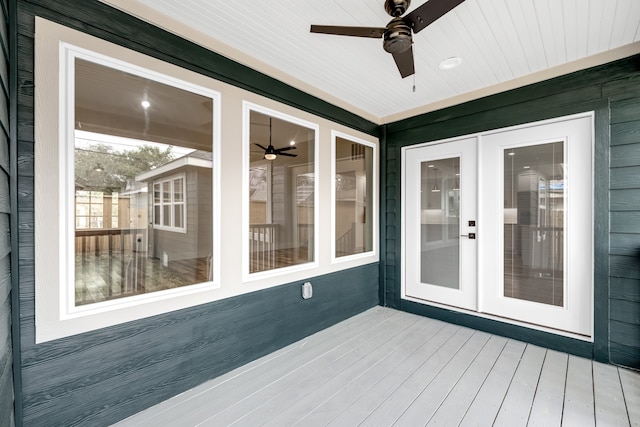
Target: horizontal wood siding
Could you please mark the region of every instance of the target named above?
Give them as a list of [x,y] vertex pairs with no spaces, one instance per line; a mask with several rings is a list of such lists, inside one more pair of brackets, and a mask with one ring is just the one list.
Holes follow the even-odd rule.
[[[381,180],[383,190],[382,213],[385,222],[381,237],[383,243],[381,275],[386,305],[496,333],[607,362],[640,368],[640,219],[640,55],[608,64],[404,120],[388,124],[380,134],[387,140],[382,161],[384,171]],[[400,211],[401,185],[401,148],[405,146],[531,122],[592,110],[596,111],[595,190],[594,210],[595,220],[594,238],[595,246],[594,344],[553,335],[401,300],[399,263],[401,254]]]
[[10,179],[9,142],[9,77],[8,73],[9,55],[8,9],[8,0],[0,0],[0,7],[0,425],[11,426],[14,420],[13,354],[11,324],[11,280],[10,259],[11,255],[10,226],[10,190],[9,183]]
[[18,0],[18,55],[17,144],[19,251],[22,404],[24,425],[107,425],[374,306],[378,303],[378,264],[372,264],[316,278],[309,278],[314,287],[313,299],[301,299],[301,283],[292,283],[257,292],[42,344],[35,345],[34,226],[33,178],[34,174],[34,17],[39,16],[206,75],[219,79],[371,134],[376,134],[378,126],[361,118],[152,26],[94,0]]
[[611,146],[610,179],[611,196],[610,237],[609,257],[611,281],[610,306],[611,313],[610,332],[610,346],[611,362],[640,369],[640,95],[631,90],[627,95],[619,92],[620,84],[611,85],[616,88],[611,104]]

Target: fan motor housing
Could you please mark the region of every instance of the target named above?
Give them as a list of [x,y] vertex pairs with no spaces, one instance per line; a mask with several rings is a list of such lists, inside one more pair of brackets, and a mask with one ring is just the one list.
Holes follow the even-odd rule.
[[387,13],[393,17],[397,17],[403,15],[410,5],[410,0],[385,0],[385,9]]
[[411,28],[406,24],[402,18],[396,17],[386,27],[384,34],[383,49],[390,53],[400,53],[409,49],[412,44],[412,35]]

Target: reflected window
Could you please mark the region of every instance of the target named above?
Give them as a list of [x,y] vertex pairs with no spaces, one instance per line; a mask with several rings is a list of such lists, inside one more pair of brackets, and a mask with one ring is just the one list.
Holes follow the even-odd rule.
[[314,262],[316,191],[315,142],[316,130],[298,123],[263,112],[249,110],[249,166],[248,171],[249,239],[248,243],[249,273],[256,273]]
[[213,99],[209,96],[172,86],[142,75],[76,57],[75,62],[74,144],[75,230],[75,306],[81,306],[131,296],[187,286],[212,280],[213,234],[213,199],[212,195],[213,157]]
[[504,296],[507,297],[563,307],[564,297],[564,224],[566,181],[564,177],[565,169],[564,142],[553,142],[504,150]]
[[339,258],[373,251],[373,188],[374,184],[373,175],[374,149],[372,145],[357,142],[335,135],[334,140],[334,200],[335,204],[334,219],[335,228],[334,243],[334,257]]

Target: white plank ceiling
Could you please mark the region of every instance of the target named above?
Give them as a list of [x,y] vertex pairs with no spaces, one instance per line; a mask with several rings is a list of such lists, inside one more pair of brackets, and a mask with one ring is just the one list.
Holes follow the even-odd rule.
[[[383,50],[381,40],[309,33],[310,24],[384,27],[390,19],[383,7],[384,0],[287,0],[269,1],[247,0],[104,0],[102,1],[155,24],[378,123],[388,122],[612,60],[640,52],[640,0],[468,0],[414,36],[415,73],[415,93],[413,76],[402,79],[391,56]],[[439,68],[440,61],[455,55],[463,60],[459,67],[446,71]],[[413,0],[409,12],[421,5],[423,0]]]

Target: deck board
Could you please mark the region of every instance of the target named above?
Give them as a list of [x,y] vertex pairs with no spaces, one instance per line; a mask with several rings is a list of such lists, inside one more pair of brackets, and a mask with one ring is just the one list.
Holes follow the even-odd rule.
[[475,398],[494,366],[508,341],[505,337],[491,336],[489,340],[475,359],[469,366],[452,391],[447,395],[446,399],[440,406],[427,424],[427,426],[459,426],[467,410]]
[[562,424],[570,426],[574,425],[587,427],[595,425],[592,362],[586,359],[574,356],[569,356],[569,361],[567,371],[567,377],[564,401],[564,408],[562,416]]
[[526,426],[528,421],[540,374],[546,351],[545,349],[531,345],[527,345],[522,357],[497,416],[493,425],[509,427]]
[[625,400],[629,421],[631,426],[640,426],[640,375],[636,372],[620,369],[619,374]]
[[486,426],[567,425],[640,426],[640,373],[604,364],[427,318],[380,307],[376,307],[261,358],[120,422],[116,426],[253,426],[258,425],[281,426],[413,426],[417,425]]
[[462,420],[460,425],[465,427],[484,425],[492,425],[495,420],[517,368],[526,347],[525,343],[510,340],[506,345],[489,375],[466,412]]
[[[405,360],[382,378],[364,395],[360,396],[351,404],[335,416],[326,419],[330,421],[327,425],[339,426],[344,425],[358,425],[368,417],[372,412],[392,395],[396,389],[434,356],[439,351],[449,351],[442,347],[459,345],[454,342],[450,343],[451,339],[459,328],[452,325],[447,325],[439,331],[417,351],[408,356]],[[318,425],[322,425],[316,415],[312,413],[312,418],[318,419]]]
[[[407,426],[424,425],[435,413],[445,400],[449,394],[481,353],[485,347],[491,336],[488,334],[480,332],[475,332],[467,342],[444,367],[427,387],[423,388],[417,397],[398,419],[396,424],[400,426]],[[375,425],[381,425],[376,422]]]
[[629,426],[629,416],[628,416],[619,373],[616,367],[596,362],[593,362],[594,400],[596,425]]
[[564,392],[566,381],[568,354],[547,350],[546,355],[538,383],[529,420],[527,425],[532,426],[560,426],[561,424],[564,399]]

